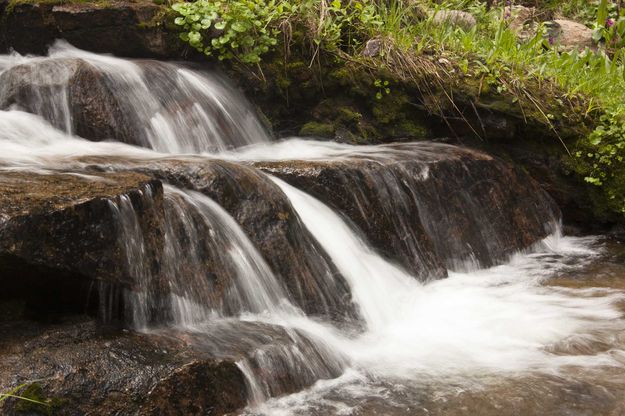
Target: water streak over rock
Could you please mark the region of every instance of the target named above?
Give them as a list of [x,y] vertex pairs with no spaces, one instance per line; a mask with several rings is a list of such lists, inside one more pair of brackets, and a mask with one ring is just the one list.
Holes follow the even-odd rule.
[[59,41],[52,47],[48,58],[27,58],[16,55],[0,58],[0,109],[18,108],[39,115],[61,130],[95,141],[112,140],[141,146],[168,153],[190,153],[213,152],[269,141],[269,137],[254,110],[235,89],[216,74],[196,70],[176,64],[153,61],[128,61],[108,56],[97,55],[76,49],[65,42]]
[[525,174],[511,165],[483,153],[454,146],[431,143],[379,146],[375,152],[357,153],[340,158],[321,160],[258,162],[255,166],[278,177],[326,202],[356,224],[372,245],[386,257],[402,265],[423,279],[442,275],[441,264],[450,269],[462,269],[466,267],[488,267],[504,260],[510,255],[528,247],[553,232],[560,215],[557,207],[541,188]]
[[[92,281],[98,281],[113,285],[132,285],[134,280],[132,266],[127,263],[124,242],[120,241],[118,219],[110,205],[125,200],[141,215],[137,226],[144,230],[147,237],[145,247],[153,256],[162,243],[162,189],[160,182],[136,173],[113,173],[93,175],[21,172],[1,172],[0,178],[0,280],[3,288],[2,297],[28,299],[36,308],[73,308],[83,310],[87,303],[87,294]],[[150,193],[152,202],[146,205],[143,195]]]
[[[195,190],[213,199],[234,218],[257,248],[278,278],[286,287],[291,301],[309,314],[324,315],[338,321],[353,320],[356,316],[347,285],[334,265],[301,223],[288,200],[278,187],[265,175],[251,167],[224,161],[195,158],[177,159],[173,158],[146,160],[93,157],[79,160],[80,165],[96,170],[133,170],[153,177],[182,188]],[[182,218],[180,213],[170,218]]]

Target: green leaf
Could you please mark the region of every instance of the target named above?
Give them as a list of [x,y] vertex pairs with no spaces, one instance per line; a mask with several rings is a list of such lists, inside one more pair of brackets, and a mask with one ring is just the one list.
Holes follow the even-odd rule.
[[597,25],[604,27],[606,23],[608,16],[608,1],[606,0],[601,0],[597,13]]

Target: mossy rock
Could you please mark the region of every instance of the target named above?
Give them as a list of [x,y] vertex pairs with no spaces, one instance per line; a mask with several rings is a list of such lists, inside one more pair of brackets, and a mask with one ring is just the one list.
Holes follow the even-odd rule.
[[334,137],[335,129],[334,125],[326,123],[321,123],[313,121],[307,123],[303,125],[299,132],[300,137],[301,136],[317,137],[324,138],[329,138]]

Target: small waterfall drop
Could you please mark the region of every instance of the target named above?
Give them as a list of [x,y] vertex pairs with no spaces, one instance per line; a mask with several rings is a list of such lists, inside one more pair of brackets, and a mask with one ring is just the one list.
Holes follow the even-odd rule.
[[[197,192],[187,191],[165,185],[163,246],[158,248],[158,252],[149,252],[137,214],[130,198],[122,194],[118,203],[109,203],[119,221],[119,240],[127,259],[128,275],[133,280],[126,294],[126,314],[132,326],[138,329],[146,329],[153,323],[162,323],[165,319],[176,325],[187,326],[206,321],[214,317],[237,316],[244,313],[300,316],[301,311],[289,303],[286,293],[263,258],[233,218],[211,199]],[[142,204],[152,204],[150,195],[142,195]],[[157,263],[158,267],[150,266]]]
[[[268,142],[270,138],[251,107],[236,90],[217,74],[197,71],[171,63],[151,61],[129,61],[79,50],[62,41],[57,41],[46,58],[32,58],[16,56],[11,59],[3,59],[0,65],[0,107],[20,109],[39,115],[57,128],[69,134],[88,134],[90,139],[99,140],[115,139],[126,141],[166,153],[197,153],[222,151],[251,144]],[[99,131],[77,130],[86,117],[92,117],[92,112],[111,112],[96,116],[106,119]],[[92,95],[83,88],[93,88]],[[77,86],[81,81],[90,85]]]
[[[596,322],[619,318],[622,314],[613,307],[622,294],[597,298],[591,296],[571,296],[564,291],[544,289],[535,285],[537,279],[554,272],[549,263],[563,255],[588,254],[587,250],[553,236],[549,238],[536,251],[548,253],[537,256],[518,254],[509,265],[468,273],[453,273],[450,278],[424,285],[401,269],[382,258],[363,242],[356,233],[340,216],[318,200],[279,180],[273,178],[289,198],[306,226],[336,263],[348,282],[367,325],[367,330],[359,336],[336,342],[337,347],[348,353],[359,370],[387,376],[412,378],[420,375],[461,374],[469,370],[523,371],[532,368],[553,368],[568,364],[586,365],[593,360],[586,356],[559,357],[544,350],[543,345],[557,344],[577,332],[592,332]],[[619,364],[607,355],[602,358],[606,363]],[[554,267],[567,267],[557,260]]]

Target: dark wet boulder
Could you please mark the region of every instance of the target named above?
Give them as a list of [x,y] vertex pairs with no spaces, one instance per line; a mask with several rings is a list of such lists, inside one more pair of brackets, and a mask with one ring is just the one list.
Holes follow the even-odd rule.
[[[3,289],[0,293],[1,299],[24,299],[44,317],[56,309],[82,310],[87,306],[89,297],[96,292],[95,282],[110,285],[132,286],[135,282],[134,269],[138,266],[130,262],[124,242],[124,228],[119,216],[124,206],[137,213],[136,228],[146,231],[145,250],[155,256],[162,243],[162,187],[160,182],[143,175],[132,173],[112,173],[93,175],[46,173],[1,172],[0,177],[0,284]],[[144,264],[147,269],[153,268],[154,264]]]
[[109,158],[90,158],[79,160],[80,168],[100,170],[133,170],[153,177],[178,187],[195,190],[213,199],[233,217],[263,256],[280,281],[286,286],[292,301],[309,314],[320,314],[332,317],[337,321],[352,320],[356,315],[348,286],[328,256],[304,227],[288,200],[278,187],[263,173],[250,167],[224,161],[197,158],[148,160],[143,161]]
[[26,63],[12,67],[0,75],[0,109],[16,108],[39,115],[61,130],[95,141],[110,139],[131,144],[141,145],[141,135],[130,118],[129,112],[124,110],[113,89],[107,84],[107,75],[86,61],[74,58],[58,58]]
[[396,171],[370,160],[339,160],[329,161],[300,161],[258,162],[255,166],[314,196],[339,211],[348,219],[364,234],[364,238],[384,257],[403,266],[421,280],[427,280],[446,276],[444,265],[434,252],[432,244],[421,222],[410,191],[406,189]]
[[560,214],[556,205],[544,191],[527,175],[514,166],[481,152],[455,146],[431,143],[380,146],[376,151],[362,156],[347,157],[340,160],[260,162],[254,165],[323,200],[355,223],[372,245],[386,257],[402,265],[424,279],[442,274],[441,264],[450,269],[464,269],[468,264],[486,267],[499,263],[515,252],[527,248],[554,231]]
[[218,358],[191,345],[181,337],[102,330],[91,320],[73,317],[57,324],[44,326],[28,321],[0,322],[0,391],[7,391],[23,383],[28,383],[20,394],[49,403],[49,407],[12,400],[0,402],[0,413],[5,414],[52,414],[66,416],[90,414],[159,415],[222,415],[244,407],[247,400],[245,378],[233,359]]
[[23,54],[44,54],[48,46],[58,39],[63,38],[79,48],[99,53],[110,53],[115,55],[132,57],[179,58],[183,55],[185,50],[175,30],[170,29],[167,6],[148,0],[124,1],[115,0],[111,1],[39,1],[9,0],[4,2],[4,8],[0,7],[0,51],[11,48]]

